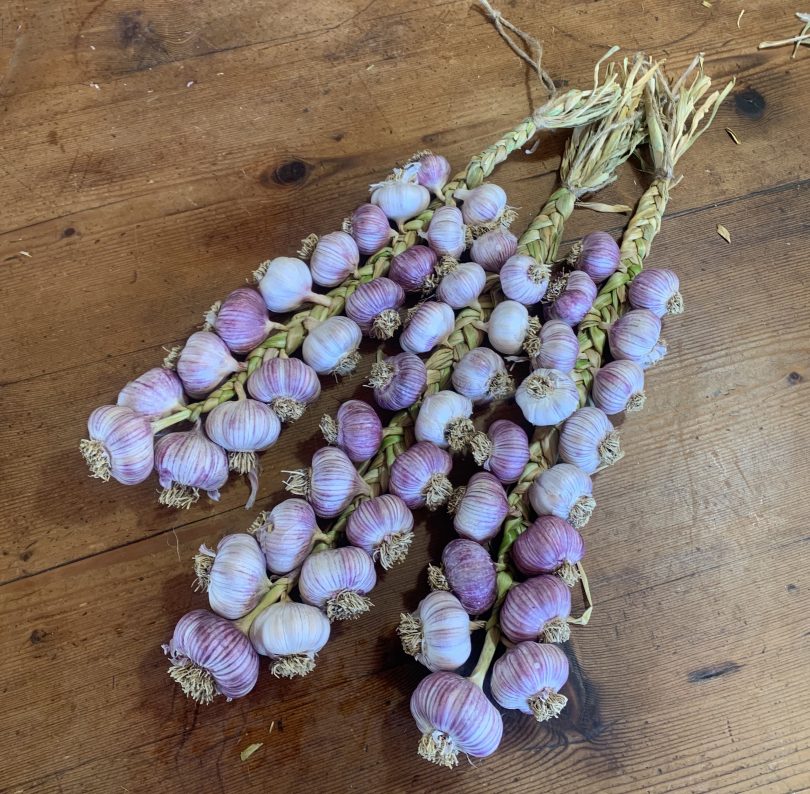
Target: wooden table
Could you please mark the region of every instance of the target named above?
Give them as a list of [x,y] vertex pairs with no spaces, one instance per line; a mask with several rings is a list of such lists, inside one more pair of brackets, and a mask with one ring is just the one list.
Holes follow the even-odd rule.
[[[667,68],[679,72],[702,49],[718,86],[735,74],[738,82],[709,132],[688,155],[650,261],[680,273],[688,311],[666,325],[670,354],[650,375],[647,408],[622,428],[627,457],[596,480],[599,509],[586,529],[588,569],[597,605],[590,626],[575,630],[568,652],[575,661],[565,717],[545,726],[506,712],[504,742],[496,757],[447,771],[419,760],[407,700],[424,671],[402,653],[393,631],[399,614],[425,594],[424,565],[449,537],[446,518],[423,520],[410,558],[380,580],[373,611],[355,624],[338,626],[310,678],[284,683],[263,672],[257,690],[241,701],[196,708],[169,680],[161,647],[181,613],[206,601],[191,589],[190,558],[199,544],[248,526],[243,483],[231,483],[219,504],[202,502],[185,514],[156,506],[154,480],[133,489],[89,479],[76,450],[88,413],[191,332],[210,303],[242,282],[261,259],[292,252],[309,232],[331,230],[393,165],[428,145],[460,166],[545,98],[540,86],[468,2],[282,2],[238,1],[11,0],[0,9],[2,384],[3,505],[0,556],[1,791],[359,791],[778,792],[810,790],[808,489],[810,326],[808,191],[810,51],[757,50],[758,42],[798,34],[794,5],[780,0],[657,0],[544,4],[544,16],[526,1],[508,4],[509,17],[545,41],[545,64],[555,78],[586,88],[594,61],[613,43],[667,57]],[[318,444],[317,417],[362,388],[360,374],[326,390],[317,409],[284,435],[266,464],[259,504],[266,508],[283,495],[279,471],[303,464]],[[533,156],[517,155],[495,172],[526,224],[553,188],[565,135],[545,136]],[[629,165],[599,200],[634,204],[646,179]],[[570,240],[595,227],[620,232],[623,216],[577,211],[565,232]],[[259,741],[264,745],[245,763],[239,751]],[[715,233],[718,222],[730,229],[731,245]]]

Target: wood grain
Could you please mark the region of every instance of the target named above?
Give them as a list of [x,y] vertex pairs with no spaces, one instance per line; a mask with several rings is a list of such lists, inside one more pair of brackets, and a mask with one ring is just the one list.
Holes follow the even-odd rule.
[[[547,728],[509,712],[498,756],[447,773],[419,760],[407,699],[424,671],[402,654],[393,632],[400,610],[413,608],[425,590],[424,562],[438,557],[450,530],[441,515],[422,521],[408,562],[382,577],[370,615],[337,629],[310,679],[280,683],[264,671],[257,690],[245,700],[197,708],[167,678],[160,646],[183,611],[205,601],[191,590],[190,558],[198,545],[248,525],[244,483],[230,483],[220,504],[202,503],[182,515],[156,507],[153,482],[129,489],[88,479],[75,452],[88,412],[193,329],[205,307],[241,282],[266,256],[291,252],[308,232],[334,228],[380,174],[427,144],[461,164],[542,101],[542,93],[480,15],[463,2],[313,2],[303,14],[292,3],[14,0],[0,8],[0,234],[2,499],[0,530],[0,674],[2,697],[0,791],[258,791],[274,785],[319,791],[532,791],[551,786],[584,793],[810,791],[808,600],[806,460],[810,371],[808,223],[808,55],[756,50],[758,41],[794,35],[792,11],[776,0],[748,3],[738,30],[739,3],[654,0],[568,3],[539,13],[527,2],[508,7],[509,18],[544,38],[547,69],[570,84],[587,85],[593,61],[613,42],[665,56],[674,71],[703,49],[710,75],[739,80],[711,130],[689,154],[650,262],[674,268],[681,277],[688,312],[665,323],[670,356],[650,374],[646,410],[621,428],[627,457],[597,478],[598,513],[586,529],[587,567],[596,599],[594,618],[567,646],[573,670],[565,716]],[[317,417],[363,389],[359,375],[326,389],[318,408],[282,436],[261,483],[262,506],[281,498],[279,470],[301,466],[317,445]],[[555,134],[532,155],[515,157],[496,172],[526,223],[552,189],[565,136]],[[634,203],[646,178],[628,165],[601,200]],[[571,240],[593,227],[619,231],[621,218],[580,211],[565,230]],[[244,764],[238,753],[254,741],[264,746]],[[731,246],[715,233],[719,222],[731,230]]]

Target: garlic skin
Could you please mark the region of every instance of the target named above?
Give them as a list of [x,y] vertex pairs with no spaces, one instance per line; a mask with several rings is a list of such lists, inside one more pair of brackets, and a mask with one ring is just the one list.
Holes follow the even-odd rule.
[[511,641],[516,643],[529,640],[549,642],[566,642],[570,636],[570,629],[567,621],[571,608],[571,595],[569,587],[557,576],[541,575],[527,580],[511,588],[503,603],[500,614],[500,625],[505,636]]
[[305,362],[321,375],[349,375],[355,370],[360,358],[358,348],[362,340],[362,332],[357,323],[345,316],[333,316],[313,327],[304,340],[302,348],[302,355]]
[[405,222],[419,215],[427,209],[430,203],[430,193],[424,186],[410,182],[404,174],[402,179],[391,179],[385,182],[375,184],[371,186],[371,203],[380,207],[388,218],[396,224],[401,232]]
[[439,258],[434,250],[426,246],[415,245],[392,257],[388,274],[389,278],[397,283],[407,292],[426,292],[434,286],[435,276],[434,272]]
[[320,237],[310,257],[309,267],[313,281],[320,286],[333,287],[340,284],[351,275],[356,273],[360,258],[360,253],[356,242],[350,235],[342,231],[335,231]]
[[387,570],[406,557],[413,538],[414,517],[412,513],[403,500],[393,494],[384,494],[361,502],[349,516],[346,526],[346,538],[352,545],[362,549],[375,560],[379,560],[383,568]]
[[374,456],[378,450],[382,441],[383,433],[382,423],[376,411],[368,404],[359,400],[349,400],[341,405],[337,412],[336,421],[326,414],[322,419],[320,426],[327,443],[335,445],[344,451],[352,462],[364,462]]
[[578,467],[587,474],[592,474],[601,468],[617,462],[624,454],[621,449],[619,435],[604,412],[597,408],[583,407],[578,410],[564,423],[560,432],[558,452],[563,461]]
[[406,409],[418,401],[424,391],[427,381],[427,370],[423,360],[413,353],[401,353],[372,364],[368,384],[373,388],[375,400],[381,409],[395,411]]
[[646,400],[646,396],[644,392],[644,370],[640,365],[632,361],[619,359],[611,362],[598,369],[594,376],[592,390],[592,398],[595,406],[603,411],[608,415],[614,415],[624,411],[631,413],[642,409]]
[[489,348],[478,347],[470,349],[455,366],[451,377],[453,388],[460,394],[472,400],[475,405],[487,404],[494,400],[507,398],[514,390],[514,382],[507,370],[505,361],[498,353]]
[[566,463],[558,463],[550,468],[542,471],[529,488],[528,496],[533,509],[539,515],[551,515],[564,519],[577,529],[586,525],[596,505],[593,495],[593,488],[590,476],[576,466]]
[[558,693],[569,677],[569,664],[566,655],[558,646],[527,641],[522,642],[511,648],[494,663],[491,680],[491,691],[496,702],[504,708],[518,710],[524,713],[533,715],[539,723],[559,716],[569,699]]
[[317,373],[307,364],[296,358],[273,358],[266,360],[249,376],[246,384],[249,394],[254,398],[268,404],[281,421],[288,423],[296,422],[302,416],[308,405],[316,401],[320,395],[321,387]]
[[343,230],[349,232],[356,242],[360,255],[372,255],[387,245],[395,233],[390,227],[388,219],[382,209],[374,204],[366,203],[356,208],[348,222],[348,227]]
[[453,489],[447,476],[452,468],[452,459],[449,453],[430,442],[422,441],[413,445],[396,457],[391,467],[389,485],[390,492],[401,498],[411,510],[426,507],[430,510],[435,510],[446,503],[452,494]]
[[526,433],[520,426],[508,420],[497,420],[490,425],[486,434],[477,433],[471,441],[472,454],[476,463],[494,475],[504,484],[514,483],[519,479],[530,458],[529,442]]
[[659,362],[665,355],[667,350],[666,343],[660,338],[661,328],[661,320],[652,312],[646,309],[633,309],[617,319],[608,330],[608,339],[611,353],[615,359],[624,359],[636,362],[646,369]]
[[638,273],[630,283],[628,295],[631,306],[635,309],[647,309],[660,318],[666,315],[676,315],[683,312],[683,301],[679,288],[679,278],[672,270],[663,268],[648,268]]
[[236,619],[244,616],[256,606],[271,586],[266,571],[264,555],[257,541],[247,533],[225,535],[217,545],[216,552],[202,544],[194,560],[197,588],[207,592],[210,606],[213,611],[225,618]]
[[448,511],[454,514],[453,527],[458,535],[478,543],[484,543],[496,536],[509,511],[509,503],[503,485],[495,476],[487,472],[480,472],[473,475],[466,486],[456,489],[448,505]]
[[575,267],[586,274],[597,284],[605,280],[617,270],[620,262],[620,248],[612,236],[606,232],[596,231],[585,235],[577,246],[578,250]]
[[427,395],[422,402],[414,426],[416,440],[430,442],[443,449],[449,448],[455,452],[460,452],[466,447],[475,431],[471,420],[473,405],[470,399],[453,391],[446,390]]
[[312,290],[313,282],[310,270],[306,263],[299,259],[288,257],[277,257],[261,265],[254,275],[257,279],[257,285],[267,309],[275,313],[285,313],[299,310],[306,302],[329,307],[331,299]]
[[541,368],[535,370],[521,382],[516,392],[515,399],[527,421],[536,426],[553,426],[569,417],[577,408],[579,401],[579,394],[576,384],[570,376],[558,370]]
[[499,273],[505,262],[517,252],[517,238],[508,230],[502,227],[498,227],[481,235],[474,240],[470,249],[470,258],[481,265],[486,271]]
[[417,306],[406,323],[399,340],[401,348],[406,352],[415,353],[427,353],[440,344],[446,341],[455,328],[455,314],[452,308],[445,303],[437,301],[426,301]]
[[363,494],[370,495],[369,486],[358,474],[353,464],[342,450],[332,447],[324,447],[314,452],[309,469],[285,472],[290,475],[285,482],[286,489],[295,495],[302,496],[309,502],[318,517],[325,518],[332,518],[340,514],[356,496]]
[[512,300],[505,300],[500,302],[494,307],[487,325],[487,332],[489,341],[493,348],[504,355],[518,355],[523,349],[524,343],[530,331],[530,319],[528,311],[524,305]]
[[548,286],[550,275],[550,270],[547,264],[538,262],[531,256],[523,254],[515,254],[505,262],[500,270],[500,280],[502,289],[507,298],[528,306],[538,303],[545,296]]
[[315,655],[327,644],[331,630],[331,623],[317,607],[286,600],[271,605],[260,613],[251,626],[249,632],[250,641],[257,652],[274,660],[269,669],[274,676],[286,678],[303,677],[315,669]]
[[479,297],[483,291],[486,283],[486,273],[480,265],[474,262],[459,263],[452,259],[450,266],[445,265],[443,269],[444,274],[436,289],[436,295],[438,299],[455,309],[462,309],[469,306],[477,306]]
[[564,287],[556,299],[546,309],[546,318],[551,319],[558,319],[572,326],[577,325],[586,315],[590,311],[597,294],[597,289],[592,279],[584,271],[574,271],[566,275]]
[[450,177],[452,167],[446,158],[428,151],[422,154],[418,159],[419,168],[416,174],[417,182],[426,188],[438,198],[444,200],[443,189]]
[[159,503],[166,506],[187,509],[199,499],[199,491],[204,490],[212,501],[218,501],[220,497],[219,489],[227,482],[229,466],[226,452],[219,446],[206,438],[198,419],[193,429],[183,432],[171,432],[159,439],[155,446],[155,466],[162,490],[159,497]]
[[465,223],[473,227],[486,226],[493,224],[503,216],[506,208],[507,198],[505,191],[499,186],[492,183],[484,183],[473,189],[460,189],[456,191],[455,197],[463,202],[461,210]]
[[406,300],[403,288],[393,280],[383,277],[378,277],[361,285],[347,297],[345,305],[346,315],[358,324],[363,333],[375,339],[390,339],[401,324],[399,310]]
[[154,466],[154,452],[153,429],[148,419],[130,408],[121,406],[102,406],[95,409],[88,418],[88,438],[81,441],[80,450],[92,477],[108,481],[111,477],[123,485],[139,484],[148,478]]
[[544,368],[555,369],[565,373],[570,373],[575,367],[579,354],[579,344],[577,336],[569,325],[559,320],[548,320],[541,328],[539,334],[539,351],[531,358],[534,368]]
[[495,565],[486,549],[473,540],[458,539],[450,542],[445,548],[442,555],[443,576],[441,571],[431,566],[429,570],[429,583],[436,589],[450,590],[458,599],[470,615],[477,615],[487,611],[494,603],[497,595]]
[[176,366],[176,371],[187,393],[195,399],[204,397],[219,386],[229,376],[246,368],[245,363],[236,361],[226,345],[216,334],[208,331],[199,331],[191,335],[180,353]]
[[156,420],[182,410],[186,407],[182,383],[174,371],[163,367],[157,367],[149,370],[124,386],[117,397],[117,406],[127,407],[149,419]]
[[471,624],[469,616],[458,599],[447,591],[438,590],[430,593],[421,601],[413,614],[402,613],[397,631],[404,651],[433,672],[441,670],[454,671],[466,662],[471,652]]
[[545,515],[537,518],[516,540],[511,549],[512,558],[516,566],[524,575],[531,576],[542,574],[557,574],[568,586],[572,586],[581,578],[577,565],[584,557],[584,542],[582,536],[569,522],[555,516]]
[[265,403],[251,399],[238,399],[240,400],[223,403],[214,408],[207,417],[205,424],[206,435],[229,453],[229,465],[231,470],[245,475],[256,467],[256,453],[266,450],[276,442],[280,434],[281,424],[275,413]]
[[434,212],[426,233],[426,237],[431,249],[440,257],[448,256],[457,259],[466,247],[466,229],[461,211],[455,206],[441,206]]
[[263,297],[254,288],[242,287],[231,292],[217,309],[211,311],[216,314],[211,324],[213,329],[233,353],[246,353],[252,350],[267,338],[272,330],[283,327],[269,320]]
[[283,575],[299,567],[310,552],[319,529],[313,509],[304,499],[290,498],[279,503],[270,512],[262,512],[248,531],[255,537],[263,553],[267,569],[276,575]]
[[308,556],[302,567],[299,582],[300,595],[304,602],[323,609],[330,621],[353,619],[368,611],[372,604],[367,595],[376,586],[376,575],[373,561],[366,552],[352,545],[335,549],[328,549]]
[[202,704],[210,704],[216,695],[221,694],[229,701],[246,695],[256,686],[259,670],[259,658],[247,636],[228,620],[205,610],[197,609],[183,616],[176,625],[170,642],[161,647],[172,663],[168,671],[170,677],[179,684],[186,695],[196,702]]
[[457,765],[459,751],[473,758],[482,758],[492,755],[497,749],[502,738],[503,726],[501,715],[475,683],[452,672],[439,671],[429,675],[418,684],[411,698],[410,709],[418,728],[422,734],[418,749],[419,756],[437,765],[451,768]]

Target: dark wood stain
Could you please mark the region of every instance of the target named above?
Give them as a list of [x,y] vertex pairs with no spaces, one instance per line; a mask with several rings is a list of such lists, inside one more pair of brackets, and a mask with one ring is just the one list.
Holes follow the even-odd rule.
[[311,166],[302,160],[294,158],[273,167],[271,166],[264,170],[260,176],[260,181],[263,186],[268,187],[276,186],[287,187],[299,186],[305,182],[311,170]]
[[738,92],[734,96],[734,102],[735,108],[738,114],[753,120],[761,119],[765,115],[766,102],[765,98],[756,90],[750,87]]
[[795,385],[802,382],[803,378],[801,374],[795,371],[791,371],[787,376],[786,379],[789,385]]
[[732,674],[742,669],[742,665],[732,661],[729,661],[690,672],[687,677],[690,682],[695,683],[699,683]]
[[48,634],[44,629],[34,629],[30,635],[29,640],[32,645],[37,645],[44,641]]

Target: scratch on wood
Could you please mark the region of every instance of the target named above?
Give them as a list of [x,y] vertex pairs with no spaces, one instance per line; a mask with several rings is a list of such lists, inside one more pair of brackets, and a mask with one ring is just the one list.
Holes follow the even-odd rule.
[[688,674],[688,680],[693,683],[699,683],[717,678],[734,673],[742,669],[742,665],[732,661],[728,661],[693,671]]

